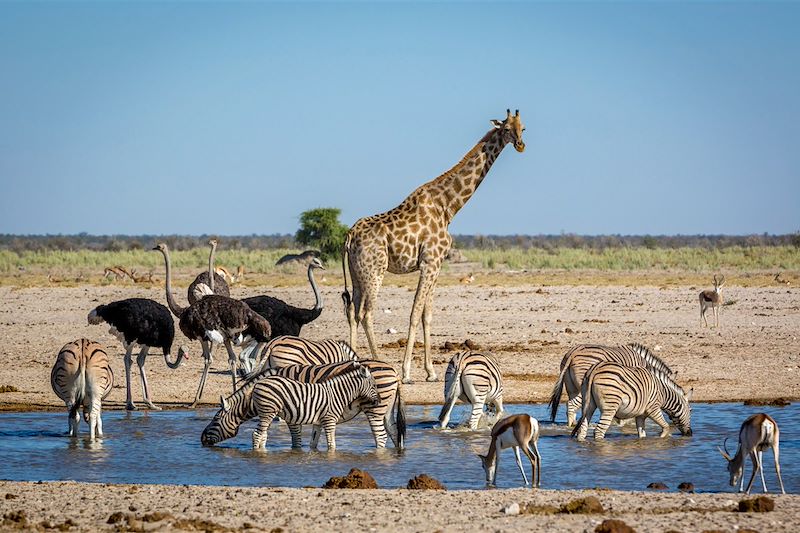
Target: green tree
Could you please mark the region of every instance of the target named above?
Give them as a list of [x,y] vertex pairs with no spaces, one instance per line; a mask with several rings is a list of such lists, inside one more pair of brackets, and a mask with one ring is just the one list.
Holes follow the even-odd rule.
[[336,208],[317,208],[303,212],[300,217],[300,227],[295,236],[296,241],[304,245],[319,248],[323,260],[335,259],[340,257],[344,240],[349,228],[339,221],[340,209]]

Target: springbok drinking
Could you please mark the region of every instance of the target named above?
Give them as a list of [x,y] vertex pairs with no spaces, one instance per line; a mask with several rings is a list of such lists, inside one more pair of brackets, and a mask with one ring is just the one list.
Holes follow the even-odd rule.
[[501,450],[511,447],[515,454],[516,463],[522,475],[525,485],[529,484],[521,461],[520,448],[532,464],[532,487],[540,487],[540,476],[541,460],[537,444],[539,436],[539,425],[536,419],[527,414],[516,414],[503,419],[495,424],[492,430],[489,450],[485,456],[478,454],[485,472],[487,485],[494,486],[497,474],[497,468]]
[[760,413],[748,417],[743,423],[740,429],[738,447],[736,454],[732,459],[727,450],[726,445],[727,437],[723,443],[724,450],[719,448],[720,452],[728,462],[728,470],[730,474],[730,485],[734,486],[740,481],[739,493],[743,491],[744,479],[744,466],[745,458],[749,455],[753,464],[753,471],[745,492],[749,494],[757,472],[760,472],[763,490],[767,493],[763,469],[763,450],[771,447],[774,455],[776,472],[782,493],[785,494],[780,470],[779,457],[779,438],[780,434],[778,426],[775,420],[767,414]]

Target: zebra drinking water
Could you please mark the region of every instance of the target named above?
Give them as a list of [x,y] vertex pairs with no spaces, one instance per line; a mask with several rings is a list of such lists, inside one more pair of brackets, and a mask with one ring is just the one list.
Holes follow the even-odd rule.
[[375,405],[379,400],[376,383],[368,369],[359,363],[353,363],[352,370],[321,383],[304,383],[276,375],[266,376],[258,380],[248,380],[227,400],[223,399],[221,409],[200,436],[202,444],[207,446],[235,436],[241,424],[248,419],[258,415],[260,421],[253,435],[253,449],[265,447],[268,430],[274,418],[278,416],[289,424],[293,448],[301,447],[301,430],[303,424],[320,424],[325,431],[329,450],[335,449],[335,425],[350,405],[357,400]]
[[563,390],[565,387],[568,395],[567,408],[567,426],[575,426],[576,414],[582,403],[581,392],[581,385],[585,375],[593,365],[602,361],[612,361],[625,366],[637,367],[642,366],[661,371],[667,374],[673,373],[667,364],[643,345],[636,343],[632,343],[622,346],[608,346],[587,344],[579,345],[569,350],[562,359],[561,366],[561,372],[552,392],[550,402],[550,420],[554,423]]
[[455,354],[451,359],[446,370],[444,391],[445,395],[445,401],[439,416],[439,428],[446,428],[453,408],[457,400],[472,403],[472,410],[469,422],[469,429],[476,429],[487,402],[493,407],[495,421],[499,419],[503,411],[502,394],[503,394],[502,375],[495,359],[487,354],[466,351]]
[[581,418],[571,434],[577,436],[579,441],[585,440],[590,419],[598,407],[601,411],[601,417],[596,426],[594,436],[595,440],[602,440],[613,419],[622,419],[635,418],[640,439],[645,436],[644,424],[647,418],[651,418],[662,428],[661,437],[669,436],[669,424],[664,420],[661,410],[665,410],[683,435],[688,436],[692,434],[690,424],[691,410],[689,404],[692,392],[687,393],[665,373],[643,367],[627,367],[614,362],[599,362],[584,377],[581,390],[584,401]]

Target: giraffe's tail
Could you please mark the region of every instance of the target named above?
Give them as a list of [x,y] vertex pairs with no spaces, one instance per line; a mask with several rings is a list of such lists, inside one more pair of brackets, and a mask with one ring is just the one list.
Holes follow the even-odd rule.
[[349,257],[349,250],[351,242],[351,236],[348,231],[342,250],[342,266],[344,285],[344,290],[341,295],[344,306],[345,314],[352,329],[352,322],[355,317],[354,305],[347,284],[347,269],[346,264]]

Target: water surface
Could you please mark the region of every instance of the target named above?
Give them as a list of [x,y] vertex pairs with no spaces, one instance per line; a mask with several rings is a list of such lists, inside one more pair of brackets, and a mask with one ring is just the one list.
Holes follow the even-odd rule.
[[[254,420],[243,425],[237,437],[207,449],[200,445],[199,435],[216,410],[207,409],[167,411],[103,412],[105,438],[94,443],[85,438],[88,426],[82,422],[80,438],[66,437],[67,413],[2,413],[0,417],[0,478],[11,480],[72,480],[88,482],[318,487],[333,475],[344,475],[352,466],[370,471],[381,487],[403,487],[411,477],[424,472],[442,481],[450,489],[483,488],[484,476],[477,453],[485,454],[489,443],[489,431],[433,430],[439,406],[407,406],[407,449],[399,455],[393,448],[377,451],[364,416],[337,427],[337,451],[327,454],[322,437],[320,452],[308,452],[310,427],[304,433],[304,451],[291,451],[287,425],[276,421],[271,428],[266,452],[250,449]],[[543,424],[539,447],[542,457],[542,488],[559,489],[603,487],[641,491],[652,481],[661,481],[674,490],[681,481],[693,482],[698,491],[730,491],[725,462],[716,449],[726,435],[730,437],[728,447],[734,453],[739,425],[748,415],[765,411],[777,420],[781,429],[781,465],[786,492],[800,493],[800,439],[800,409],[795,405],[782,408],[746,407],[740,404],[693,404],[693,437],[658,438],[659,428],[648,421],[648,438],[639,441],[633,428],[611,428],[605,442],[577,443],[563,424]],[[498,477],[498,487],[519,487],[523,483],[510,449],[503,452]],[[512,404],[506,406],[511,413],[527,412],[540,420],[547,419],[545,404]],[[768,489],[778,489],[771,452],[764,452]],[[452,420],[464,420],[468,414],[466,406],[457,405]],[[760,492],[760,479],[754,485]]]

